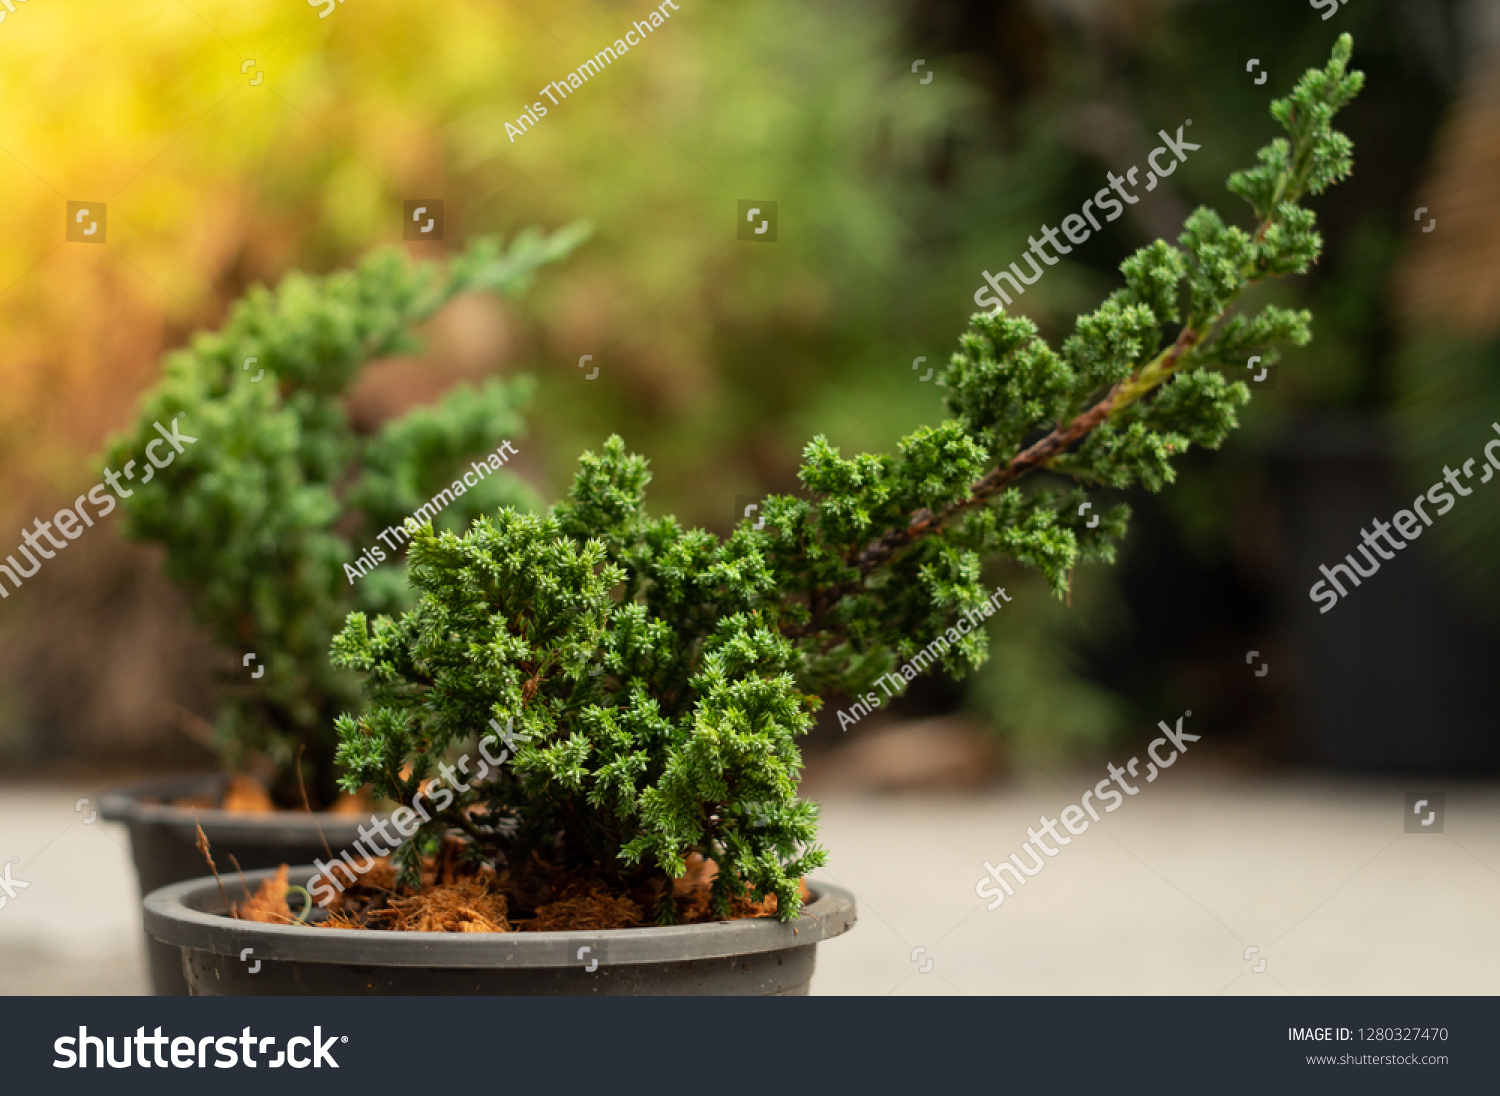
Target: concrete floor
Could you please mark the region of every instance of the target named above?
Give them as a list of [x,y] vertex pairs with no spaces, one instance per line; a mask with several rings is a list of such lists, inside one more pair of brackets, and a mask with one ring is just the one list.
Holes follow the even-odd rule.
[[24,890],[13,882],[16,892],[0,911],[0,993],[51,995],[122,995],[148,993],[139,916],[139,899],[126,829],[97,817],[88,821],[102,789],[81,787],[0,785],[0,871],[11,860],[11,878],[29,884]]
[[1146,788],[1073,841],[994,912],[974,893],[984,859],[996,863],[1018,850],[1043,811],[1054,818],[1102,772],[977,796],[830,803],[822,833],[834,860],[823,874],[857,893],[861,917],[854,933],[821,947],[816,992],[862,994],[1495,994],[1500,983],[1500,787],[1448,787],[1444,834],[1404,834],[1405,791],[1431,791],[1430,782],[1411,785],[1368,781],[1216,779],[1189,774]]
[[[824,802],[823,839],[833,858],[818,875],[852,890],[860,903],[856,930],[821,947],[813,992],[821,994],[1494,994],[1500,982],[1500,786],[1448,784],[1444,833],[1404,834],[1404,792],[1433,790],[1433,782],[1231,777],[1180,772],[1133,797],[1067,846],[999,909],[989,912],[974,890],[986,858],[996,863],[1018,850],[1043,811],[1053,818],[1101,776],[1090,770],[973,794],[829,798]],[[0,994],[124,994],[145,992],[134,877],[124,830],[73,808],[100,788],[0,787],[0,866],[12,857],[11,878],[30,883],[0,908]]]

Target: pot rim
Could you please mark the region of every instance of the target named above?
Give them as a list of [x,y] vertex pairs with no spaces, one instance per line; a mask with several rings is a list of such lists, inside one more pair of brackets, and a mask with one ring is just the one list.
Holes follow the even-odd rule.
[[230,773],[218,772],[156,778],[134,783],[100,797],[100,814],[109,821],[155,825],[192,837],[200,824],[206,832],[231,837],[239,833],[252,834],[256,839],[302,841],[321,827],[331,844],[353,841],[359,825],[384,815],[376,810],[369,815],[335,814],[331,812],[278,811],[267,813],[233,812],[218,808],[181,807],[167,802],[153,803],[143,802],[145,797],[165,798],[204,793],[209,789],[221,790]]
[[[382,967],[454,968],[544,968],[574,966],[595,960],[602,965],[624,965],[721,958],[811,945],[849,931],[858,917],[854,896],[842,888],[826,883],[809,883],[813,899],[790,924],[767,918],[612,930],[493,933],[439,933],[325,929],[232,920],[224,916],[218,884],[211,876],[160,887],[143,900],[145,931],[154,939],[190,950],[243,958],[250,947],[256,960]],[[311,866],[291,868],[290,883],[304,886],[317,870]],[[275,875],[276,868],[243,873],[251,887]],[[579,958],[578,949],[587,946],[587,959]]]

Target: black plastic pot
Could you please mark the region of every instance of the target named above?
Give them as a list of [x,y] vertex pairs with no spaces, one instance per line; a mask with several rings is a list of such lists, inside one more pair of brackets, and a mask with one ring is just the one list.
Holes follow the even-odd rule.
[[[1438,476],[1429,467],[1403,476],[1387,428],[1373,415],[1308,418],[1288,433],[1276,452],[1288,549],[1281,592],[1297,673],[1289,676],[1298,700],[1309,760],[1342,768],[1400,772],[1493,773],[1500,769],[1500,738],[1495,735],[1493,668],[1500,655],[1500,631],[1471,602],[1436,549],[1436,531],[1410,545],[1325,614],[1309,597],[1309,587],[1321,577],[1320,566],[1338,563],[1359,543],[1359,530],[1379,516],[1387,520]],[[1461,512],[1437,520],[1464,521]]]
[[[367,817],[323,813],[281,812],[270,814],[247,814],[167,805],[173,800],[197,796],[220,797],[228,779],[227,774],[203,774],[145,782],[103,797],[99,808],[103,817],[129,826],[134,863],[143,897],[166,885],[203,876],[208,867],[195,846],[197,825],[202,827],[220,875],[232,882],[236,877],[230,859],[231,854],[245,872],[287,864],[300,864],[326,857],[325,843],[335,856],[358,840],[357,826],[369,822]],[[189,995],[178,950],[150,939],[148,934],[146,944],[153,991],[157,995]]]
[[[819,942],[846,932],[856,921],[855,901],[847,891],[825,884],[810,884],[813,896],[797,921],[784,924],[772,918],[591,932],[439,933],[343,930],[237,921],[224,916],[224,903],[215,880],[207,878],[166,886],[148,895],[144,903],[146,932],[162,945],[181,950],[183,969],[192,994],[221,996],[408,995],[807,995]],[[305,885],[315,870],[307,867],[291,870],[291,883]],[[251,888],[274,873],[246,873]]]

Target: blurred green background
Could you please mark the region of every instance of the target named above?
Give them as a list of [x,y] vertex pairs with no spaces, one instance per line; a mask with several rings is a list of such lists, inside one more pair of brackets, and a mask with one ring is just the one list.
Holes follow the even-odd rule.
[[[404,245],[423,255],[457,251],[471,235],[590,219],[597,234],[518,305],[466,298],[432,323],[426,355],[374,365],[351,404],[366,429],[464,379],[529,372],[540,381],[516,468],[550,500],[569,482],[578,454],[616,432],[653,462],[652,508],[722,532],[749,498],[793,489],[802,446],[816,432],[848,451],[882,448],[939,412],[941,392],[919,378],[953,349],[985,269],[1016,259],[1043,223],[1053,225],[1189,118],[1200,149],[1169,180],[1074,252],[1015,304],[1055,339],[1114,287],[1117,262],[1207,202],[1243,224],[1247,214],[1222,185],[1274,132],[1266,107],[1348,30],[1369,83],[1342,123],[1355,142],[1356,176],[1316,204],[1327,250],[1314,273],[1268,289],[1273,299],[1314,310],[1314,344],[1284,357],[1274,390],[1257,392],[1240,431],[1219,454],[1194,454],[1169,492],[1129,499],[1138,514],[1118,568],[1079,571],[1070,605],[1050,600],[1034,575],[996,573],[1013,596],[987,667],[966,684],[929,680],[903,703],[906,716],[971,710],[1023,761],[1098,750],[1194,703],[1251,759],[1298,758],[1298,714],[1319,709],[1294,683],[1306,567],[1287,579],[1288,487],[1276,469],[1300,423],[1356,422],[1419,487],[1474,450],[1500,411],[1499,296],[1478,294],[1459,323],[1435,283],[1497,268],[1494,201],[1473,187],[1484,175],[1485,105],[1496,5],[1465,0],[1358,0],[1325,22],[1307,3],[1042,0],[682,3],[669,21],[516,139],[505,132],[545,86],[613,42],[650,8],[585,1],[452,0],[433,10],[382,0],[347,0],[330,10],[279,0],[122,4],[33,0],[0,23],[0,341],[0,528],[17,528],[99,481],[103,440],[129,421],[164,352],[219,320],[243,289],[296,268],[327,272],[401,236],[403,199],[441,199],[445,239]],[[90,533],[0,605],[0,753],[16,761],[202,762],[203,724],[238,660],[206,649],[150,551],[119,543],[108,528]],[[1500,509],[1476,505],[1443,527],[1436,568],[1489,591]],[[64,243],[65,201],[108,203],[105,246]],[[739,200],[777,203],[775,243],[737,240]],[[1277,676],[1257,683],[1242,657],[1249,648],[1287,652]],[[1412,211],[1431,205],[1441,228],[1425,235]]]

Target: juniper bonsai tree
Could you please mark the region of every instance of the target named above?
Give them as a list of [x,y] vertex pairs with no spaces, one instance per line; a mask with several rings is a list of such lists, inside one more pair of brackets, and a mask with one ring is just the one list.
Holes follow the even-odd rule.
[[[196,439],[162,469],[141,466],[124,486],[125,535],[164,546],[166,574],[189,593],[192,611],[239,665],[252,652],[258,677],[245,668],[218,715],[217,736],[231,767],[269,758],[276,796],[290,806],[301,801],[293,762],[303,746],[308,796],[326,806],[336,794],[334,716],[360,703],[358,681],[328,661],[328,644],[351,609],[396,613],[411,603],[398,564],[400,540],[377,535],[401,522],[468,468],[467,458],[519,436],[526,381],[458,386],[435,406],[417,408],[363,437],[351,425],[344,398],[368,361],[421,347],[412,330],[460,292],[483,289],[523,291],[538,268],[567,254],[582,236],[576,227],[555,234],[522,233],[504,250],[495,239],[480,239],[448,265],[410,262],[399,250],[378,251],[353,271],[318,277],[292,273],[272,292],[258,285],[234,306],[220,332],[199,334],[187,348],[168,356],[161,382],[145,397],[136,427],[113,442],[107,460],[121,470],[156,436],[153,424],[181,416],[179,431]],[[470,486],[457,482],[439,524],[462,529],[475,515],[505,504],[533,506],[531,492],[503,470]]]
[[[1324,70],[1312,70],[1270,111],[1287,131],[1227,185],[1250,204],[1258,223],[1245,231],[1203,207],[1189,217],[1176,247],[1159,240],[1126,259],[1119,288],[1055,351],[1024,317],[977,314],[946,369],[949,419],[904,438],[898,453],[843,456],[821,436],[808,445],[800,477],[807,496],[768,499],[762,528],[742,521],[726,540],[646,512],[647,463],[612,437],[600,454],[586,453],[568,496],[546,517],[504,509],[461,534],[427,529],[415,538],[407,563],[417,605],[397,618],[353,613],[334,644],[334,663],[366,673],[370,711],[338,719],[345,787],[371,782],[385,795],[416,807],[414,837],[394,854],[408,887],[443,833],[461,830],[472,858],[519,868],[538,861],[625,889],[654,883],[658,920],[678,916],[671,885],[695,851],[715,863],[712,910],[724,917],[737,897],[775,895],[781,918],[797,914],[800,877],[825,860],[815,841],[815,807],[797,799],[798,745],[825,690],[858,695],[895,667],[934,647],[947,671],[958,675],[986,658],[986,633],[957,627],[963,613],[991,613],[979,576],[983,561],[1002,556],[1039,570],[1061,595],[1077,562],[1111,559],[1129,515],[1117,505],[1092,528],[1078,510],[1094,487],[1159,489],[1173,479],[1172,461],[1191,446],[1218,447],[1250,393],[1222,370],[1241,373],[1251,354],[1273,362],[1278,344],[1308,342],[1311,316],[1273,306],[1230,314],[1239,296],[1267,278],[1306,271],[1322,247],[1312,213],[1298,204],[1350,173],[1352,144],[1329,121],[1362,85],[1345,35]],[[492,728],[508,733],[509,742],[434,798],[420,799],[439,759]]]

